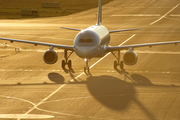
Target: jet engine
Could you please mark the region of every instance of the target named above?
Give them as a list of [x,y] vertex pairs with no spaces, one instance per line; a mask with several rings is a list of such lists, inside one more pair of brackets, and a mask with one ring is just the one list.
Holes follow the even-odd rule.
[[46,51],[43,56],[43,59],[46,64],[53,64],[57,62],[58,56],[56,52],[54,50],[50,49]]
[[123,62],[127,65],[133,65],[137,63],[138,57],[136,53],[134,51],[130,50],[126,52],[123,56]]

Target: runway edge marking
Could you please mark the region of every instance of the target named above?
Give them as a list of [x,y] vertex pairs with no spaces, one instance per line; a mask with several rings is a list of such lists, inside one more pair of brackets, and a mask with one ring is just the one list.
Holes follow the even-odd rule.
[[[66,83],[62,85],[49,95],[47,97],[43,99],[33,107],[30,109],[25,113],[23,114],[28,114],[38,107],[40,105],[46,101],[48,99],[55,94],[65,86],[69,83]],[[95,63],[89,67],[92,68],[93,67],[102,60],[110,54],[110,52],[107,54]],[[134,37],[135,37],[136,34],[134,34],[122,43],[118,46],[121,46]],[[83,75],[85,73],[83,72],[76,77],[74,78],[76,79]],[[21,118],[17,119],[20,120],[20,119]]]

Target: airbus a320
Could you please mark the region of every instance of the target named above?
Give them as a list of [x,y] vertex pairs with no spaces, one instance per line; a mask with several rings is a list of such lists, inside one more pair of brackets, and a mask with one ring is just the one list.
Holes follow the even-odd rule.
[[[51,47],[44,53],[43,58],[45,63],[49,64],[53,64],[57,62],[58,58],[57,52],[52,49],[55,48],[64,49],[64,60],[62,60],[62,68],[64,69],[66,65],[70,68],[72,67],[72,63],[69,59],[69,58],[73,52],[75,52],[77,56],[84,59],[86,61],[86,65],[84,68],[84,72],[89,74],[89,70],[88,61],[93,58],[100,58],[104,56],[108,53],[110,52],[115,56],[117,60],[115,61],[114,62],[114,66],[115,70],[119,65],[122,70],[125,63],[127,65],[132,65],[136,64],[138,58],[137,54],[133,51],[134,48],[147,46],[151,46],[169,44],[175,44],[180,43],[180,41],[164,42],[155,43],[139,44],[120,46],[109,46],[110,38],[110,33],[128,31],[141,29],[142,28],[127,29],[117,30],[113,30],[109,31],[106,27],[102,25],[102,11],[101,0],[99,0],[97,23],[98,24],[96,24],[85,29],[79,29],[73,28],[61,27],[59,28],[71,30],[80,31],[76,36],[74,40],[74,45],[72,46],[56,44],[40,42],[29,41],[25,40],[10,39],[6,38],[0,38],[2,40],[6,40],[12,42],[20,42],[32,44],[37,45],[42,45]],[[120,61],[120,51],[122,50],[126,50],[127,49],[129,50],[123,55],[123,59],[124,60]],[[119,54],[114,54],[115,51],[119,52],[117,53]],[[69,51],[71,52],[69,54],[68,50]]]

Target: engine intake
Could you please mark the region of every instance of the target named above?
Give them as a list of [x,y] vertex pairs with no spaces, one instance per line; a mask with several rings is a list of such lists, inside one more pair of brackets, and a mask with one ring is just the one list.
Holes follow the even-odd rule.
[[58,59],[58,55],[57,54],[54,50],[50,49],[46,51],[43,56],[43,59],[46,64],[52,64],[56,63]]
[[133,51],[130,50],[126,52],[123,57],[123,62],[127,65],[133,65],[137,63],[138,58],[137,54]]

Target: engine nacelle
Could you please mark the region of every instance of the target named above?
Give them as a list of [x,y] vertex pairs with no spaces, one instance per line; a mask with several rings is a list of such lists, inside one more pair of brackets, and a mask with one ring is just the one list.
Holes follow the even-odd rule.
[[130,50],[126,52],[123,57],[123,62],[127,65],[133,65],[137,63],[138,58],[137,54],[133,51]]
[[46,51],[43,56],[43,59],[46,64],[52,64],[56,63],[58,59],[58,55],[57,54],[54,50],[50,49]]

